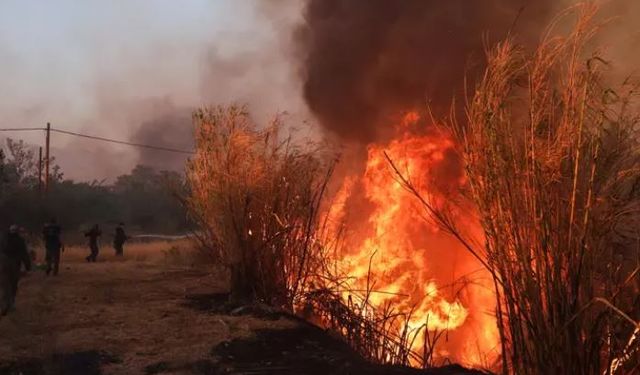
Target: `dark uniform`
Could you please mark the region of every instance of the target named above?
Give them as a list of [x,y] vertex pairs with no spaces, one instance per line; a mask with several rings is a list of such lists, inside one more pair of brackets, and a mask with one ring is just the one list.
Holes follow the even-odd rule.
[[12,227],[2,244],[0,255],[0,314],[4,315],[15,306],[15,299],[17,294],[20,275],[22,264],[26,270],[31,270],[31,259],[28,253],[26,243],[19,233],[17,228]]
[[89,237],[89,246],[91,251],[90,255],[86,258],[87,262],[96,262],[99,253],[98,238],[103,234],[96,223],[89,231],[85,233],[85,237]]
[[122,256],[123,254],[123,246],[125,242],[126,242],[128,238],[124,230],[124,224],[120,223],[116,228],[113,245],[116,252],[116,256]]
[[62,249],[61,232],[61,227],[57,224],[55,220],[50,220],[52,221],[44,225],[43,232],[43,237],[45,245],[45,250],[46,252],[45,257],[47,266],[46,273],[48,276],[52,270],[54,275],[58,275],[61,249]]

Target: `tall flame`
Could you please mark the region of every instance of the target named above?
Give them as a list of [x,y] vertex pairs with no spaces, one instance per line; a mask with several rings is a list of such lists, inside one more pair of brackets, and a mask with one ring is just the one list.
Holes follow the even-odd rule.
[[[374,306],[381,307],[391,303],[398,311],[413,312],[408,323],[410,329],[417,329],[426,323],[429,331],[447,331],[433,353],[440,360],[449,360],[473,366],[487,366],[497,358],[499,337],[492,312],[495,302],[491,280],[481,266],[462,246],[428,219],[416,199],[407,192],[395,177],[386,158],[385,153],[411,181],[437,205],[449,198],[447,190],[454,191],[466,183],[458,165],[451,166],[454,143],[443,134],[418,134],[411,129],[419,122],[419,116],[413,112],[406,115],[396,127],[397,137],[386,144],[370,144],[367,149],[367,159],[364,174],[347,176],[343,181],[329,213],[334,222],[349,222],[345,249],[339,260],[343,272],[351,277],[350,290],[370,291],[368,301]],[[472,215],[458,214],[455,218],[470,231],[481,233]]]

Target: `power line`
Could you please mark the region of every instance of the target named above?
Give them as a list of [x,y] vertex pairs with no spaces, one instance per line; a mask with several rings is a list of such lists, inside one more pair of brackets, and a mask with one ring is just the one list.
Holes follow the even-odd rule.
[[97,136],[90,135],[68,131],[54,128],[51,128],[51,131],[63,134],[79,137],[100,141],[137,147],[150,149],[162,151],[178,153],[187,154],[194,154],[194,151],[189,151],[167,147],[145,144],[131,142],[113,139]]
[[[62,134],[90,139],[99,141],[125,145],[136,147],[168,152],[187,154],[194,154],[195,152],[157,145],[153,145],[131,142],[120,140],[85,134],[84,134],[55,128],[51,128],[50,131]],[[46,131],[46,128],[0,128],[0,132],[8,132],[31,131]]]
[[0,131],[6,132],[9,131],[13,132],[18,131],[42,131],[47,130],[44,128],[0,128]]

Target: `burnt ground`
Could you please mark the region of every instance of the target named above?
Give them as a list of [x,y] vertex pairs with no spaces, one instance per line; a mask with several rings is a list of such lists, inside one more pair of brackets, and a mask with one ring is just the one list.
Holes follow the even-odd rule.
[[407,375],[420,374],[427,375],[482,374],[478,372],[466,370],[459,366],[451,366],[429,371],[423,371],[401,367],[381,366],[366,362],[346,345],[342,342],[332,337],[322,330],[303,323],[298,327],[293,329],[275,330],[262,330],[257,332],[254,338],[222,343],[215,348],[212,353],[216,359],[221,373],[264,374],[311,374],[315,375],[330,374],[364,374],[379,375],[388,374]]
[[82,255],[67,254],[62,274],[56,278],[46,278],[42,272],[34,272],[22,281],[17,310],[0,321],[0,374],[297,374],[393,374],[404,375],[421,374],[450,375],[475,373],[455,366],[429,371],[378,366],[366,362],[340,340],[318,328],[264,307],[245,307],[229,306],[226,302],[225,286],[220,277],[208,269],[189,266],[187,262],[177,261],[175,251],[164,252],[162,247],[129,251],[127,259],[120,261],[108,256],[97,264],[81,263]]

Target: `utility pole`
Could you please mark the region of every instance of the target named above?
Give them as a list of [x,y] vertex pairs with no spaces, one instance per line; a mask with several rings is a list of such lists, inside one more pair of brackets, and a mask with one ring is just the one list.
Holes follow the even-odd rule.
[[50,123],[47,123],[46,132],[45,159],[46,157],[45,174],[45,180],[44,184],[45,188],[45,192],[48,192],[49,188],[49,184],[50,162]]
[[43,180],[42,182],[43,162],[42,147],[39,147],[38,176],[39,180],[38,181],[38,190],[40,195],[42,194]]

